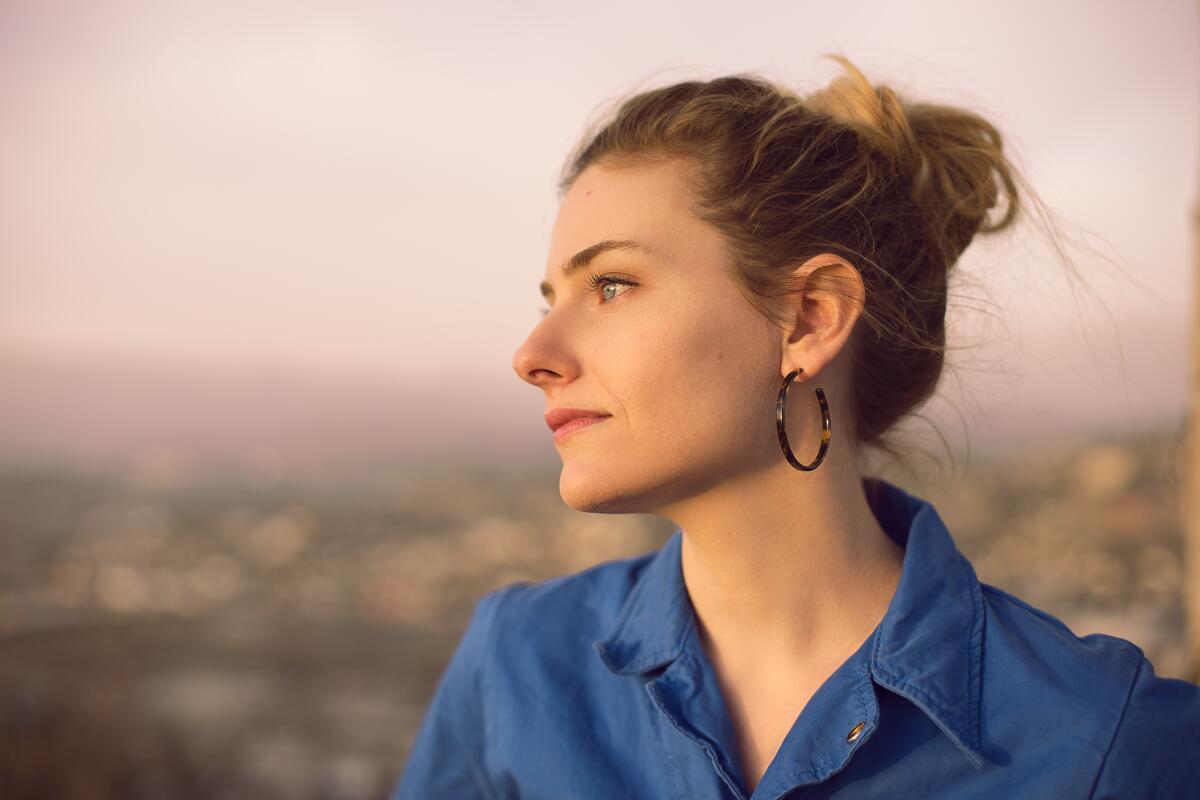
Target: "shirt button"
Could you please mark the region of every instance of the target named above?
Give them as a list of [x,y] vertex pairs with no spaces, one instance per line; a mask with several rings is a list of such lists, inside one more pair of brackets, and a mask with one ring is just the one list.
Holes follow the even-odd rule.
[[865,722],[860,721],[848,732],[846,739],[847,742],[853,742],[858,738],[865,725]]

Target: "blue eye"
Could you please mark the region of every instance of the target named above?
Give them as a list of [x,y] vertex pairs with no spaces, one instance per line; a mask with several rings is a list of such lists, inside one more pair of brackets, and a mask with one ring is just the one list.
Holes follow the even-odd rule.
[[[594,292],[598,288],[602,290],[602,298],[603,296],[603,290],[611,286],[625,285],[626,286],[633,286],[637,285],[635,282],[610,275],[598,276],[593,273],[590,274],[587,286],[589,290]],[[607,302],[618,295],[609,295],[606,300],[600,302]]]
[[[589,292],[595,292],[598,288],[602,292],[610,286],[637,286],[638,284],[634,281],[611,275],[598,275],[591,273],[587,282],[586,286]],[[605,304],[609,302],[617,296],[615,294],[606,296],[602,294],[606,299],[601,299],[601,304]],[[550,308],[542,308],[538,310],[544,318],[549,312]]]

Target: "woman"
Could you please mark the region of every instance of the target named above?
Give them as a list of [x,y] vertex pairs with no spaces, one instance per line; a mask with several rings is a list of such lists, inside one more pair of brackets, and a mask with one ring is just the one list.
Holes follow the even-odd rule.
[[948,275],[975,233],[1007,228],[1023,209],[1020,181],[992,124],[965,109],[903,102],[837,56],[846,71],[825,90],[803,98],[750,75],[684,83],[636,95],[584,143],[567,166],[544,284],[545,316],[514,355],[514,370],[544,392],[562,468],[559,493],[570,507],[589,512],[658,514],[677,524],[663,549],[540,583],[516,583],[483,596],[425,715],[396,798],[1075,798],[1200,797],[1200,687],[1160,676],[1134,643],[1100,633],[1077,638],[1061,621],[976,578],[931,504],[861,470],[866,449],[896,453],[886,434],[933,393],[943,365]]

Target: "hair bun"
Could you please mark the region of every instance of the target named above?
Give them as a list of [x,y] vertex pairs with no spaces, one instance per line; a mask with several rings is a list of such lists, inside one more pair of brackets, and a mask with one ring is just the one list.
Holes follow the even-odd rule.
[[[966,248],[977,232],[994,232],[1010,226],[1021,207],[1014,171],[1003,152],[1003,140],[997,129],[984,118],[964,108],[927,103],[906,104],[889,86],[874,86],[852,62],[839,54],[826,54],[840,63],[846,73],[835,78],[828,86],[806,97],[806,107],[856,130],[879,153],[887,158],[909,188],[909,197],[935,227],[935,238],[947,243],[946,255],[951,262]],[[1005,210],[995,221],[987,222],[987,214],[1005,199]]]
[[876,148],[900,162],[906,161],[913,156],[916,145],[915,138],[903,103],[890,87],[873,85],[861,71],[848,59],[838,54],[826,54],[842,65],[847,72],[833,79],[828,86],[805,97],[805,105],[813,112],[831,117],[841,123],[854,128],[867,137]]

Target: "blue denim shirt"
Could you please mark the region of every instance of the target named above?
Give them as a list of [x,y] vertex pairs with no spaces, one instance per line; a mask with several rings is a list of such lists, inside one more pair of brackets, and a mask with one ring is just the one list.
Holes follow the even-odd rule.
[[694,613],[682,576],[679,526],[660,550],[538,583],[515,583],[482,596],[428,707],[393,799],[715,798],[1007,798],[1200,798],[1200,687],[1186,681],[1157,676],[1139,646],[1104,633],[1078,637],[1059,619],[979,580],[931,504],[881,479],[865,478],[870,504],[885,531],[905,547],[902,575],[883,620],[854,653],[824,682],[802,710],[752,794],[747,792],[735,756],[738,747],[714,670],[698,641]]

